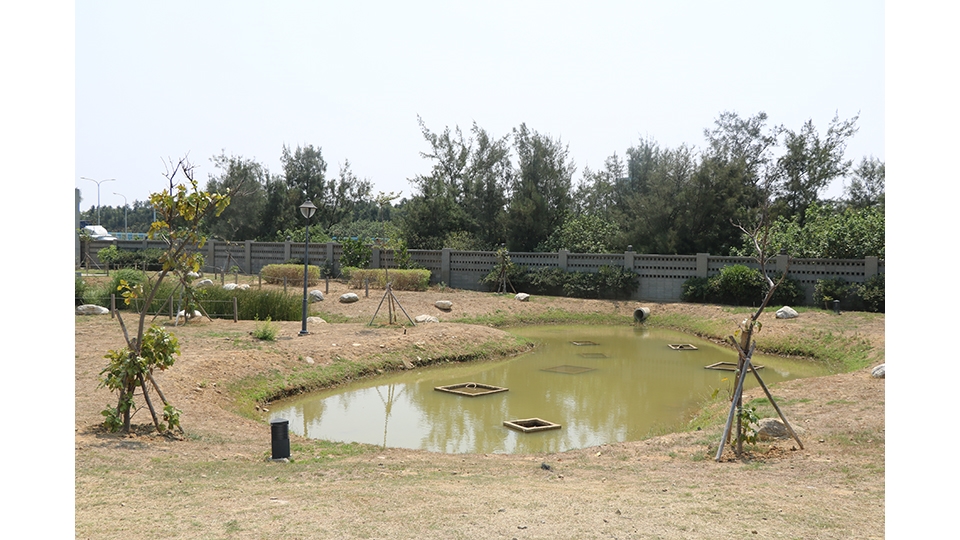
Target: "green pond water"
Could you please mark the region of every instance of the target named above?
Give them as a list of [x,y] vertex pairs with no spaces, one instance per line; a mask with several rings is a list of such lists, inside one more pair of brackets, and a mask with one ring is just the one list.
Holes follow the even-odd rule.
[[[273,404],[269,418],[288,420],[290,431],[311,438],[452,453],[526,453],[557,452],[609,443],[639,440],[656,433],[681,428],[716,389],[726,396],[733,390],[734,372],[704,368],[719,362],[737,362],[734,351],[679,332],[638,327],[579,326],[517,328],[510,331],[538,343],[535,351],[505,361],[450,364],[406,371]],[[830,374],[824,366],[816,362],[755,355],[754,362],[768,387],[784,380]],[[469,382],[507,388],[505,392],[474,396],[465,396],[434,390],[438,386],[458,385]],[[504,426],[504,421],[533,418],[559,424],[561,428],[527,433]],[[669,345],[692,344],[697,350],[675,350]],[[758,386],[754,376],[748,376],[747,388]]]

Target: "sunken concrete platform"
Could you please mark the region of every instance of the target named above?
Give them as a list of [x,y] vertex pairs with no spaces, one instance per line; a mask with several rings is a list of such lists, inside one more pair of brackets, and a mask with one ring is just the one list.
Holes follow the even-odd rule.
[[509,428],[526,433],[536,432],[556,429],[560,429],[562,425],[538,418],[529,418],[527,419],[520,419],[505,421],[504,420],[503,425]]
[[435,387],[435,390],[445,392],[472,397],[491,394],[508,391],[508,388],[500,387],[493,385],[489,385],[481,383],[469,382]]

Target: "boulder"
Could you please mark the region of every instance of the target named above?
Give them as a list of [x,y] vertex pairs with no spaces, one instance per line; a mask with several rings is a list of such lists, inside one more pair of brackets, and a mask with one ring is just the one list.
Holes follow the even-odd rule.
[[200,288],[210,287],[214,285],[213,281],[209,278],[205,278],[200,280],[195,283],[195,287]]
[[238,288],[238,284],[234,283],[228,283],[223,285],[223,289],[226,290],[234,290]]
[[885,364],[881,364],[872,369],[871,376],[875,378],[885,378]]
[[[783,439],[792,438],[786,427],[779,418],[764,418],[759,420],[758,439],[763,440]],[[794,427],[794,431],[799,435],[803,433],[803,429],[798,427]]]
[[109,309],[98,305],[90,304],[84,304],[76,307],[76,315],[102,315],[110,313]]
[[200,274],[196,272],[188,272],[186,276],[192,279],[195,279],[200,277]]
[[418,316],[414,319],[416,323],[439,323],[439,318],[429,315],[424,314]]
[[237,287],[238,289],[243,290],[248,290],[250,289],[250,285],[248,284],[239,284]]
[[446,311],[450,311],[452,308],[452,302],[447,300],[438,300],[435,304],[436,308]]
[[359,301],[358,295],[354,293],[345,293],[339,297],[339,303],[353,303]]
[[[775,439],[787,439],[791,438],[790,433],[787,428],[779,418],[761,418],[758,424],[757,434],[757,438],[763,441],[769,441]],[[797,434],[798,437],[803,434],[803,428],[795,427],[793,429]]]
[[324,300],[324,296],[321,290],[311,290],[308,296],[310,304],[311,303]]
[[309,316],[307,319],[308,324],[326,324],[327,322],[323,319],[320,317],[313,316]]
[[790,319],[798,317],[799,315],[794,309],[788,306],[784,306],[776,312],[776,319]]
[[515,297],[515,299],[519,301],[524,302],[528,301],[530,297],[530,295],[526,293],[518,293]]
[[177,318],[186,318],[184,319],[198,318],[202,317],[202,313],[200,311],[196,310],[189,314],[182,310],[177,313]]

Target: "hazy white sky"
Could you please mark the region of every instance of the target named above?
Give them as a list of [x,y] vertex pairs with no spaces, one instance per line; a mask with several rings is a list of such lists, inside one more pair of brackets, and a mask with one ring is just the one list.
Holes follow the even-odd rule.
[[[584,167],[597,170],[612,153],[620,154],[646,136],[666,147],[704,146],[703,132],[723,110],[750,116],[764,110],[772,123],[797,130],[809,118],[823,134],[831,118],[859,116],[859,133],[850,141],[847,157],[857,162],[870,154],[884,160],[884,5],[876,1],[737,2],[551,1],[422,2],[113,2],[76,3],[76,146],[75,185],[82,190],[84,209],[96,204],[97,185],[80,177],[117,180],[101,184],[101,204],[114,206],[142,199],[164,187],[164,162],[188,154],[203,185],[216,172],[209,158],[222,152],[259,161],[278,174],[283,145],[321,147],[332,176],[347,159],[355,175],[372,181],[375,191],[413,191],[407,180],[430,169],[419,153],[427,149],[417,122],[418,114],[433,132],[457,125],[466,132],[474,122],[497,137],[522,124],[567,143],[580,180]],[[840,195],[843,185],[837,182],[824,196]]]

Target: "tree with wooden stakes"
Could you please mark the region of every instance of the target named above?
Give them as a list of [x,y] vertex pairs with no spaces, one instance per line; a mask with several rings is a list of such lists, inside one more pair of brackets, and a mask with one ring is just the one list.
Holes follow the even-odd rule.
[[[130,305],[136,299],[143,298],[135,334],[132,338],[118,310],[114,312],[120,324],[126,344],[124,348],[108,351],[105,357],[110,361],[100,374],[100,385],[118,393],[118,403],[102,411],[105,427],[112,432],[130,433],[132,416],[136,408],[135,397],[138,388],[158,432],[169,434],[176,430],[183,432],[179,418],[181,413],[166,399],[153,373],[171,368],[180,350],[176,337],[157,324],[145,330],[145,322],[148,312],[164,278],[170,273],[179,281],[179,285],[189,292],[191,285],[190,273],[199,271],[203,260],[198,250],[204,246],[205,239],[200,233],[200,225],[206,217],[220,214],[229,204],[229,194],[209,193],[200,190],[188,159],[184,158],[175,164],[170,160],[165,175],[169,184],[167,191],[150,194],[150,202],[156,211],[156,218],[147,234],[149,239],[162,239],[167,245],[160,259],[162,267],[156,278],[149,283],[146,289],[142,284],[132,285],[122,279],[118,287],[126,304]],[[162,404],[162,413],[158,416],[158,408],[151,396],[151,388]]]
[[730,410],[716,456],[715,460],[719,462],[722,456],[725,443],[729,443],[733,421],[736,420],[736,436],[734,442],[734,452],[737,458],[743,458],[743,442],[754,438],[747,435],[749,424],[756,421],[754,410],[744,408],[742,400],[743,386],[748,372],[753,374],[790,434],[803,450],[802,443],[782,412],[769,390],[752,364],[752,357],[756,347],[755,334],[761,330],[762,325],[759,319],[769,303],[778,287],[786,279],[787,271],[783,273],[775,283],[769,276],[766,270],[766,264],[769,259],[769,221],[768,206],[764,205],[760,208],[758,218],[755,225],[749,228],[741,223],[734,225],[754,242],[759,269],[767,290],[758,309],[748,318],[742,321],[734,335],[730,335],[727,339],[738,350],[737,379]]

